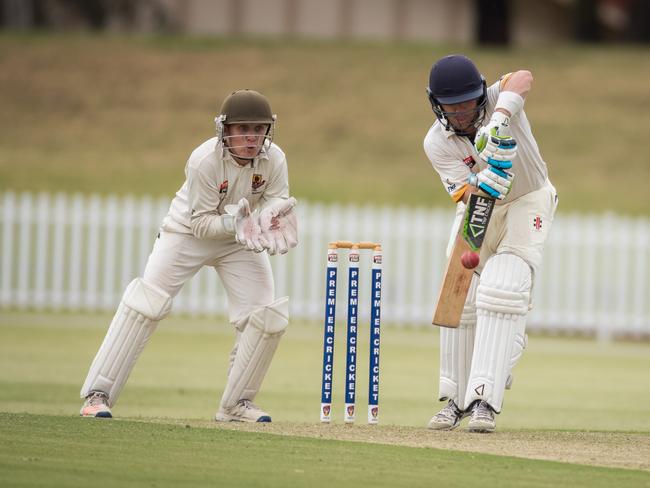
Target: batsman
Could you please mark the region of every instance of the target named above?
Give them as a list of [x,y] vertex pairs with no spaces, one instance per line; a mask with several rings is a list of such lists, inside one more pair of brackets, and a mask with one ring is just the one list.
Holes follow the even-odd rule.
[[440,361],[439,400],[448,402],[428,423],[428,428],[435,430],[450,430],[458,427],[464,418],[469,416],[468,429],[473,432],[492,432],[496,429],[495,414],[502,412],[505,389],[512,385],[512,371],[526,347],[526,318],[532,304],[531,295],[535,278],[542,264],[543,247],[552,223],[558,200],[523,107],[533,83],[533,76],[527,69],[508,73],[489,86],[473,62],[463,55],[449,55],[438,60],[431,68],[427,94],[436,119],[424,138],[424,150],[452,200],[458,205],[448,250],[449,255],[459,230],[470,194],[479,192],[496,201],[480,250],[480,261],[472,278],[457,328],[440,328]]
[[83,401],[81,416],[110,418],[115,404],[140,354],[161,320],[170,313],[173,299],[184,284],[204,266],[212,267],[218,274],[227,294],[230,323],[234,326],[235,342],[230,356],[226,384],[216,416],[216,421],[270,422],[272,417],[253,402],[261,386],[279,342],[288,324],[288,297],[276,298],[269,254],[285,253],[297,244],[297,220],[294,211],[295,199],[289,196],[287,161],[284,153],[273,141],[275,117],[265,96],[253,90],[238,90],[226,97],[216,121],[216,135],[198,146],[191,154],[185,167],[186,180],[172,201],[142,275],[128,285],[102,344],[91,366],[81,390]]

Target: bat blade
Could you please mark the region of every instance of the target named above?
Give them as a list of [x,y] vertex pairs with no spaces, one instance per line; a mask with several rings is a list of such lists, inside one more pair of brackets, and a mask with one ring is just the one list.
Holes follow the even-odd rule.
[[495,200],[482,194],[472,193],[468,200],[463,223],[458,233],[446,267],[432,323],[437,326],[453,328],[458,327],[471,282],[474,270],[465,268],[462,264],[460,257],[466,251],[479,252],[485,236],[494,206]]
[[471,249],[460,233],[457,236],[453,249],[448,261],[439,294],[437,304],[432,322],[435,326],[454,328],[459,326],[462,312],[471,282],[474,271],[463,267],[460,261],[460,257],[466,251]]

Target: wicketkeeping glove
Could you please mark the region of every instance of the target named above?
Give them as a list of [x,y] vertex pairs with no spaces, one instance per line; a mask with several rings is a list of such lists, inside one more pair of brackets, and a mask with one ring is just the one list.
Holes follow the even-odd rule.
[[262,234],[259,222],[259,212],[256,208],[255,212],[251,212],[249,203],[246,198],[242,198],[237,205],[226,205],[225,209],[227,213],[222,216],[226,230],[234,233],[236,241],[252,251],[261,252],[268,247],[268,243]]
[[262,210],[260,214],[260,225],[262,234],[266,242],[266,248],[269,254],[273,255],[277,253],[283,254],[298,244],[297,233],[297,220],[296,215],[293,209],[297,203],[295,198],[291,197],[272,204]]

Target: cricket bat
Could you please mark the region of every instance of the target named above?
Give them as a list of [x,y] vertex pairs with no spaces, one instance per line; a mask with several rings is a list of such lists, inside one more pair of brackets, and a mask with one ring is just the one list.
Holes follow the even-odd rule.
[[432,322],[436,326],[455,328],[459,326],[462,312],[470,286],[474,270],[465,268],[461,263],[461,256],[466,251],[479,252],[485,236],[495,203],[494,199],[481,192],[471,194],[468,200],[463,221],[458,233],[447,264]]

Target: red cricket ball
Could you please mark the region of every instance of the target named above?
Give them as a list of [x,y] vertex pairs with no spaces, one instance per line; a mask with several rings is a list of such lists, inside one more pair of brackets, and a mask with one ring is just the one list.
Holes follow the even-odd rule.
[[461,256],[460,260],[463,266],[468,269],[473,269],[477,267],[479,263],[480,259],[479,254],[475,252],[469,251],[465,251]]

